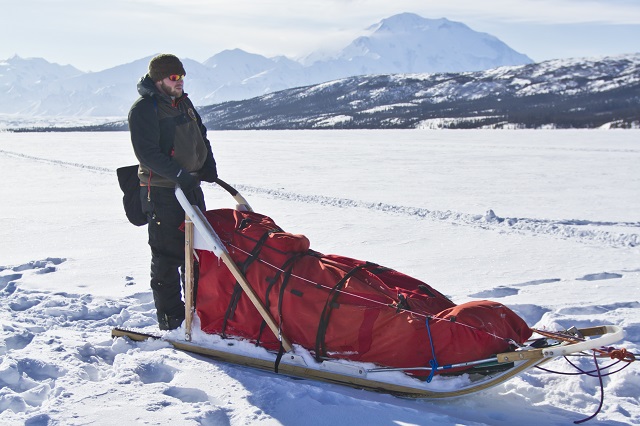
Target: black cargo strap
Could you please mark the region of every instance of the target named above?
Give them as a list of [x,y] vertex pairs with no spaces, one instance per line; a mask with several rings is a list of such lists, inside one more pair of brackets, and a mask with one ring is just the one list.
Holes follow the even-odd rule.
[[[280,288],[278,303],[278,318],[279,330],[283,329],[282,328],[283,317],[282,316],[282,305],[284,293],[286,287],[288,283],[291,276],[294,262],[292,262],[289,268],[285,272],[282,284]],[[280,345],[279,351],[274,365],[274,372],[278,373],[279,364],[284,353],[284,348],[281,341],[279,335]],[[290,260],[296,259],[298,256],[293,256]]]
[[[236,280],[231,298],[224,317],[221,333],[222,337],[226,339],[226,329],[228,321],[234,314],[242,293],[242,286]],[[273,231],[267,231],[262,236],[248,257],[243,263],[241,269],[243,275],[245,275],[248,268],[257,258],[265,243]]]
[[357,272],[365,268],[368,264],[364,264],[354,268],[345,275],[329,292],[329,294],[321,315],[316,337],[315,352],[316,361],[321,362],[326,355],[325,339],[332,311],[336,305],[336,302],[339,295],[347,280]]
[[[280,269],[277,272],[275,276],[271,278],[266,278],[269,283],[267,287],[265,294],[265,307],[268,312],[271,304],[270,301],[269,296],[274,286],[276,285],[280,278],[280,275],[284,272],[285,275],[283,280],[282,287],[285,287],[292,272],[295,261],[305,255],[307,253],[299,253],[287,259]],[[262,334],[266,326],[266,321],[263,320],[261,324],[256,345],[259,346]],[[280,318],[281,316],[280,307],[279,309]]]
[[285,352],[284,346],[283,345],[281,340],[280,343],[279,349],[274,365],[274,372],[277,374],[279,371],[279,365],[283,356]]
[[[282,301],[285,289],[289,283],[289,279],[293,270],[293,266],[296,260],[300,259],[306,253],[297,253],[289,258],[282,267],[283,271],[286,267],[286,269],[282,278],[282,285],[280,285],[280,293],[278,296],[278,326],[279,330],[282,330]],[[280,336],[276,336],[280,342],[280,346],[276,360],[273,366],[273,370],[277,373],[281,362],[285,351]],[[267,297],[270,290],[278,279],[275,278],[273,282],[269,283],[269,289],[267,289]],[[263,320],[260,329],[261,335],[265,322]],[[275,275],[279,278],[280,271]]]

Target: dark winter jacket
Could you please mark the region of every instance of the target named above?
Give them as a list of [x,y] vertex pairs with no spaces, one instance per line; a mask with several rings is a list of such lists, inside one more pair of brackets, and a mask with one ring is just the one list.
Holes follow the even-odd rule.
[[138,82],[138,90],[140,97],[130,109],[128,120],[134,152],[140,163],[138,175],[142,184],[147,185],[173,188],[178,182],[178,177],[183,173],[190,173],[199,177],[216,174],[216,166],[205,126],[186,93],[174,100],[165,94],[158,91],[152,79],[147,75]]

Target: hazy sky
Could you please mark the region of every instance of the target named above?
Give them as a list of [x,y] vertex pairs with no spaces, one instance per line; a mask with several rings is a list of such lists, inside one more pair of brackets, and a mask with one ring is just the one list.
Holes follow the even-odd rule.
[[170,52],[182,57],[203,61],[223,50],[237,48],[267,56],[284,55],[293,58],[303,56],[315,50],[344,47],[370,25],[397,13],[412,12],[427,18],[446,18],[464,23],[475,30],[492,34],[513,48],[537,61],[556,58],[611,55],[640,52],[640,0],[447,0],[301,0],[13,0],[3,5],[3,21],[0,27],[0,61],[16,54],[22,57],[41,57],[60,64],[70,64],[84,71],[98,71],[161,52]]

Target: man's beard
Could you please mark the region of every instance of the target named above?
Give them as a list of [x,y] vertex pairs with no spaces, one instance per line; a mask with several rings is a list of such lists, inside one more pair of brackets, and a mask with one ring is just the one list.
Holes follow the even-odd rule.
[[182,96],[183,92],[183,88],[178,89],[177,87],[173,87],[166,84],[165,84],[163,80],[161,83],[161,87],[164,92],[168,95],[176,98]]

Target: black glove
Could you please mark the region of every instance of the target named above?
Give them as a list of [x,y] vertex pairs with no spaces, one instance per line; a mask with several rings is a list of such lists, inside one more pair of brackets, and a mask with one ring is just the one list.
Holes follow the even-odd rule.
[[218,178],[216,163],[211,155],[205,162],[202,168],[200,169],[199,174],[200,179],[207,182],[213,182]]
[[196,189],[200,184],[199,180],[188,172],[186,170],[182,169],[178,175],[177,180],[178,184],[182,190],[185,194],[189,193]]

